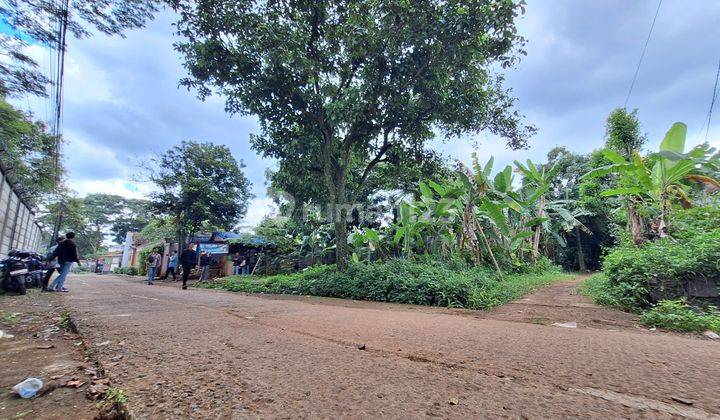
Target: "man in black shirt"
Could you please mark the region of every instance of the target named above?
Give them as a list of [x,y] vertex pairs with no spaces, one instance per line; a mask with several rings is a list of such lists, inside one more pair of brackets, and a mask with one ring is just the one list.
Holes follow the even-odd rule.
[[60,266],[59,270],[60,274],[48,288],[51,290],[66,292],[70,291],[63,287],[64,283],[73,263],[79,263],[79,258],[77,252],[77,248],[74,242],[75,234],[74,232],[68,232],[66,235],[66,239],[59,244],[53,253],[53,257],[57,257],[58,263]]
[[187,248],[181,253],[179,260],[183,270],[182,273],[183,289],[187,289],[187,283],[188,277],[192,268],[197,264],[197,254],[194,249],[192,244],[188,244]]

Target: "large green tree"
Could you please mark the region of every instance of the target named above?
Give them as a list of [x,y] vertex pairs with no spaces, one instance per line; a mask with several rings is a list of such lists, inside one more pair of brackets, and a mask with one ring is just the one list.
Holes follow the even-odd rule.
[[142,199],[124,199],[124,207],[118,216],[112,222],[110,230],[113,236],[113,241],[117,243],[123,243],[126,237],[127,232],[139,232],[145,228],[150,222],[150,201]]
[[251,140],[254,148],[265,156],[277,159],[282,173],[310,174],[306,181],[322,187],[322,197],[335,226],[337,264],[342,270],[347,264],[347,230],[348,206],[361,196],[371,175],[393,153],[419,152],[437,131],[449,136],[486,131],[505,138],[511,148],[523,147],[534,129],[523,125],[508,91],[503,86],[499,69],[514,65],[524,41],[517,33],[515,19],[523,10],[524,2],[501,0],[425,1],[387,0],[266,2],[258,0],[244,0],[232,2],[176,2],[180,17],[178,31],[186,40],[178,44],[190,75],[182,84],[197,89],[202,99],[216,89],[225,97],[228,112],[257,115],[263,132]]
[[124,206],[124,198],[118,195],[99,193],[93,193],[86,196],[83,200],[83,204],[81,212],[87,221],[89,229],[91,233],[91,247],[95,256],[100,252],[105,236],[106,231],[109,230],[114,220],[122,213]]
[[204,228],[216,228],[228,230],[235,226],[246,213],[248,208],[248,203],[252,196],[250,192],[250,184],[243,172],[244,164],[236,160],[226,146],[184,140],[181,144],[172,148],[153,160],[148,166],[151,181],[156,185],[157,191],[150,194],[151,200],[151,208],[162,214],[173,218],[177,227],[180,242],[184,242],[184,236],[193,234]]
[[[4,98],[0,96],[0,160],[7,170],[9,176],[23,193],[24,198],[32,205],[42,202],[45,196],[55,189],[54,153],[56,138],[48,133],[44,124],[33,120],[33,116],[17,109],[10,105]],[[61,165],[58,170],[62,172]]]
[[[606,148],[614,151],[618,153],[626,159],[630,160],[635,155],[639,153],[642,147],[646,142],[646,137],[641,131],[636,109],[629,113],[625,108],[617,108],[611,112],[606,121]],[[630,230],[635,244],[642,244],[646,239],[646,227],[639,207],[641,204],[636,197],[631,196],[627,196],[626,207]]]
[[28,93],[44,96],[50,80],[40,70],[37,63],[27,52],[27,44],[34,43],[56,48],[62,35],[58,32],[58,21],[64,17],[67,21],[67,32],[76,38],[87,37],[93,30],[109,35],[122,34],[123,30],[142,27],[158,9],[161,1],[149,0],[77,0],[69,1],[69,7],[66,15],[62,6],[63,1],[51,0],[0,0],[0,19],[5,27],[0,33],[0,93],[14,95]]

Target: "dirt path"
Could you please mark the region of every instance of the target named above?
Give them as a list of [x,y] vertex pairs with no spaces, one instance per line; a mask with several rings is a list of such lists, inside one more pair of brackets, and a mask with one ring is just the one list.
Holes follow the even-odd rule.
[[[15,336],[11,338],[0,338],[0,419],[93,419],[98,413],[95,403],[86,397],[90,377],[84,371],[84,367],[91,367],[78,343],[79,339],[76,334],[65,332],[58,325],[63,312],[60,306],[61,299],[59,295],[41,293],[34,288],[24,296],[0,295],[0,329]],[[40,378],[46,384],[41,395],[31,399],[22,399],[10,391],[10,387],[30,377]],[[77,379],[86,385],[79,388],[67,387],[53,387],[53,378],[66,375],[66,379]]]
[[[71,278],[72,293],[64,296],[70,306],[77,308],[81,332],[96,343],[111,342],[96,348],[115,385],[126,389],[130,407],[137,418],[350,417],[544,417],[654,417],[720,418],[720,343],[680,336],[589,328],[566,329],[550,326],[458,315],[435,309],[308,298],[280,299],[205,290],[181,290],[175,286],[146,286],[141,280],[108,276]],[[487,317],[504,317],[502,308]],[[512,304],[516,307],[533,308],[525,302]],[[536,291],[531,302],[544,293]]]
[[612,330],[627,329],[639,329],[638,316],[596,305],[587,297],[579,294],[576,289],[578,285],[587,279],[591,275],[581,275],[572,280],[556,283],[536,291],[523,298],[493,310],[480,316],[494,319],[548,325],[559,323],[575,322],[578,328],[596,328]]

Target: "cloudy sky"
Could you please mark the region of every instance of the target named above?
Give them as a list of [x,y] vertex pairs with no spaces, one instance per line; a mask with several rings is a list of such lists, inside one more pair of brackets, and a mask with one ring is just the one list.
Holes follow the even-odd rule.
[[[264,169],[274,164],[257,156],[249,147],[248,136],[260,129],[253,117],[230,116],[223,111],[224,99],[215,97],[203,102],[177,84],[184,73],[178,54],[173,50],[173,15],[166,11],[146,28],[128,33],[125,39],[100,36],[70,42],[67,60],[64,107],[65,160],[69,171],[69,183],[81,196],[91,192],[104,192],[139,198],[151,187],[138,179],[139,163],[183,140],[211,141],[229,146],[236,158],[242,160],[256,196],[243,224],[254,225],[271,209],[265,194]],[[542,160],[547,151],[558,144],[578,152],[588,152],[602,145],[605,118],[613,108],[623,105],[658,2],[615,0],[529,0],[526,14],[519,23],[520,32],[527,38],[527,57],[507,75],[507,85],[513,89],[519,109],[539,130],[527,151],[507,151],[502,141],[485,136],[433,143],[445,155],[467,161],[475,149],[482,156],[495,155],[501,165],[520,159]],[[648,147],[654,150],[673,121],[682,121],[689,125],[689,140],[693,145],[705,141],[705,125],[720,54],[720,1],[680,0],[663,3],[628,108],[638,108],[644,130],[651,141]],[[15,103],[42,118],[50,115],[46,101],[23,97]],[[720,146],[720,104],[710,127],[710,142]],[[37,45],[34,53],[42,62],[50,56]]]

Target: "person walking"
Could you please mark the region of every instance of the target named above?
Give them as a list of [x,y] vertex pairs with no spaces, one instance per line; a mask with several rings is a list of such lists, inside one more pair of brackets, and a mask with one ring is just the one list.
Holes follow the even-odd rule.
[[147,281],[148,285],[153,285],[153,281],[158,267],[160,266],[161,258],[158,252],[154,248],[151,253],[148,257],[147,262]]
[[49,287],[49,289],[60,292],[69,292],[69,290],[64,287],[64,283],[71,268],[73,263],[79,263],[79,259],[76,245],[74,241],[75,236],[75,232],[67,232],[63,241],[59,244],[55,250],[53,257],[56,255],[59,266],[59,275]]
[[188,244],[187,248],[182,252],[179,258],[179,261],[182,267],[182,280],[183,284],[182,289],[187,289],[187,282],[191,269],[196,266],[198,257],[196,252],[194,249],[192,244]]
[[48,290],[48,284],[53,272],[57,271],[60,272],[60,266],[55,251],[59,245],[65,238],[61,237],[56,237],[56,243],[49,250],[48,255],[46,261],[48,261],[46,266],[47,270],[41,283],[42,291],[46,292],[50,290]]
[[163,278],[164,281],[168,278],[169,274],[172,274],[173,280],[173,281],[177,281],[176,274],[176,270],[178,266],[178,252],[174,251],[173,255],[170,258],[168,265],[167,270]]
[[201,270],[200,277],[200,281],[204,281],[208,279],[211,260],[211,258],[207,252],[202,252],[200,256],[200,266]]

